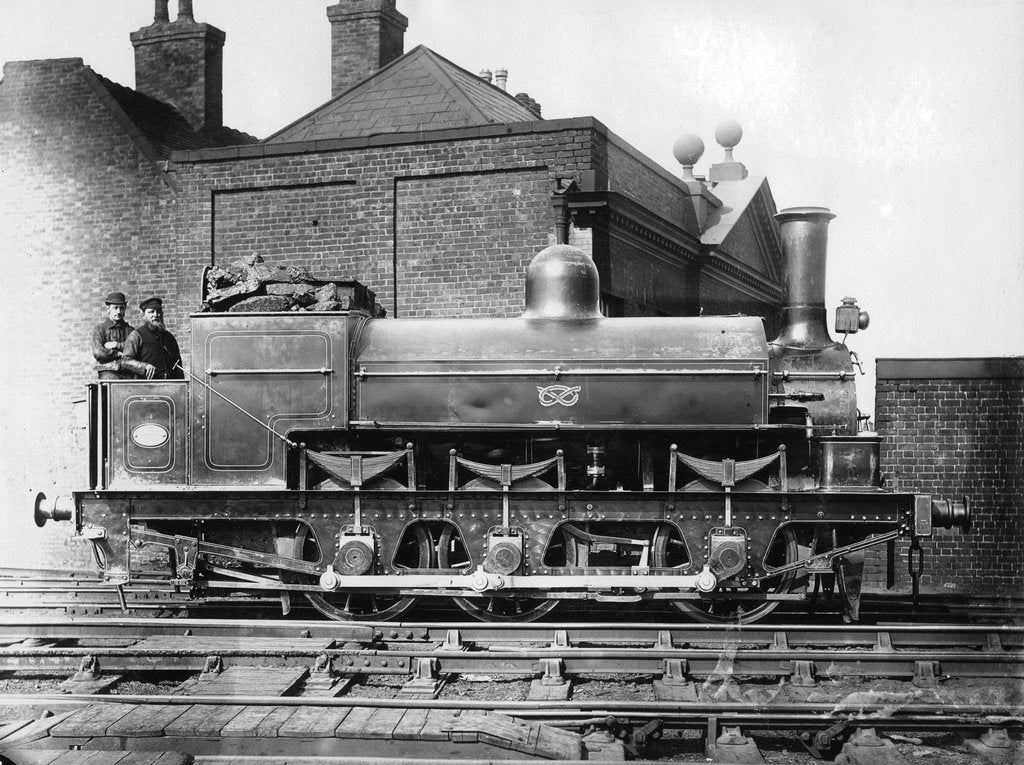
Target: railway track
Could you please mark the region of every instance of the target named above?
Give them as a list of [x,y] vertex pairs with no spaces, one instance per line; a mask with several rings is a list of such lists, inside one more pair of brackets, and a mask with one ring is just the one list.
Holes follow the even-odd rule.
[[[281,597],[238,589],[228,582],[200,591],[192,591],[165,578],[138,579],[118,589],[94,575],[63,571],[39,572],[0,568],[0,608],[6,611],[37,612],[60,612],[72,615],[107,614],[122,615],[126,612],[141,615],[221,615],[229,613],[280,617],[283,609]],[[916,604],[904,593],[866,592],[862,598],[860,621],[868,624],[911,619],[931,622],[954,623],[1024,623],[1024,599],[1005,597],[989,598],[943,594],[922,594]],[[822,623],[841,621],[841,610],[823,600],[815,602],[813,615],[807,616],[802,603],[785,603],[769,618],[769,622],[781,623],[809,618]],[[598,619],[624,615],[620,603],[615,609],[602,604],[580,604],[567,603],[551,617],[584,621],[596,612]],[[436,614],[446,621],[464,619],[464,613],[441,604],[429,604],[411,613],[414,618]],[[651,621],[676,621],[680,618],[674,611],[646,608],[627,615],[630,620]],[[301,597],[288,600],[288,613],[320,619]]]
[[[308,738],[310,751],[321,751],[326,740],[376,733],[365,741],[482,742],[536,756],[587,757],[610,751],[639,756],[690,731],[699,731],[713,756],[736,755],[757,745],[747,732],[762,728],[791,731],[793,744],[817,756],[833,755],[841,742],[849,749],[893,745],[878,732],[958,732],[1012,748],[1024,717],[1024,627],[1003,625],[751,625],[729,630],[714,625],[573,623],[511,624],[404,622],[393,624],[258,620],[11,617],[0,620],[0,666],[9,674],[4,703],[15,710],[28,707],[66,710],[32,744],[60,747],[86,738],[95,747],[147,742],[191,752],[224,753],[196,740],[216,739],[238,756],[255,752],[261,739]],[[50,685],[29,694],[17,685],[19,675],[52,678]]]

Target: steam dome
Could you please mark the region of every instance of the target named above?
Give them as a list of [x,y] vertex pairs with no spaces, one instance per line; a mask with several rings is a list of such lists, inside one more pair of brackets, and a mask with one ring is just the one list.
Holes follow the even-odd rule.
[[525,310],[522,316],[528,319],[591,319],[600,317],[599,299],[600,293],[598,272],[593,260],[580,249],[566,244],[556,244],[546,248],[536,255],[527,268]]

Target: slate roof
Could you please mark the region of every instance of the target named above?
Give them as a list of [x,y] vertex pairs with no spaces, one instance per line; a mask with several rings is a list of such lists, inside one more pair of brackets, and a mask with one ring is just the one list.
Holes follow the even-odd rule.
[[720,182],[713,185],[712,192],[721,202],[721,206],[710,211],[701,240],[702,244],[716,252],[734,265],[752,268],[759,276],[775,282],[781,278],[783,257],[777,232],[771,222],[771,216],[776,210],[766,176],[749,176],[741,180]]
[[537,121],[538,117],[510,94],[451,62],[421,44],[325,104],[265,139],[263,143],[276,143],[369,136],[369,135],[469,127],[516,122]]
[[706,245],[720,245],[732,230],[734,226],[747,209],[756,194],[766,182],[766,178],[762,176],[749,176],[743,180],[722,182],[713,186],[712,192],[722,203],[721,207],[713,209],[708,218],[705,230],[701,236],[702,243]]
[[207,148],[256,143],[256,137],[228,127],[223,127],[197,132],[174,107],[159,100],[96,75],[96,79],[140,134],[162,159],[167,159],[174,150]]

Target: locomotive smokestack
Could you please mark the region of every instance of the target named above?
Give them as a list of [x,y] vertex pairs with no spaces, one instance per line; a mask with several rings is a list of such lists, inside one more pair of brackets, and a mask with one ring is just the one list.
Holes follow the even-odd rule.
[[825,207],[797,207],[786,209],[775,215],[780,227],[786,272],[784,302],[782,313],[782,329],[774,344],[794,349],[807,350],[819,350],[833,344],[827,328],[827,318],[825,304],[825,282],[828,224],[835,216]]

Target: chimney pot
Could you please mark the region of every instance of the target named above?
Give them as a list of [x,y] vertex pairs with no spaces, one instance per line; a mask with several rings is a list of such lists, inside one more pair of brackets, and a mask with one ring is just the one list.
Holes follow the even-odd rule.
[[508,73],[506,69],[497,69],[494,73],[494,84],[503,91],[506,90]]
[[178,10],[177,21],[194,21],[193,8],[193,4],[192,0],[178,0]]
[[515,95],[515,99],[521,103],[535,115],[538,119],[542,119],[541,110],[541,105],[526,93],[522,92]]
[[489,83],[492,81],[492,73],[489,69],[484,69],[480,71],[479,76],[484,80]]
[[165,23],[169,23],[168,0],[155,0],[154,19],[154,24]]

